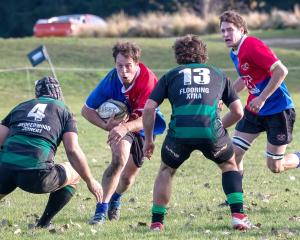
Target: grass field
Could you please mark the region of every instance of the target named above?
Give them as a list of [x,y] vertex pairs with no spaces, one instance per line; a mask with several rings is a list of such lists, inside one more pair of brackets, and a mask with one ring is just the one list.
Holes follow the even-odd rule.
[[[172,198],[165,221],[166,230],[160,234],[149,232],[146,224],[150,223],[153,184],[160,162],[160,151],[163,135],[157,138],[155,155],[150,161],[146,161],[134,186],[123,198],[122,213],[120,222],[108,222],[102,226],[91,226],[86,223],[94,212],[95,202],[82,181],[76,195],[68,205],[53,219],[57,230],[51,233],[46,230],[29,230],[28,224],[33,223],[37,215],[41,215],[47,200],[48,195],[35,195],[17,190],[0,202],[0,239],[132,239],[280,239],[300,239],[300,174],[299,169],[275,175],[266,168],[264,158],[265,136],[263,133],[246,155],[245,166],[244,191],[248,214],[254,224],[260,225],[259,229],[243,233],[231,230],[229,209],[217,207],[225,198],[221,185],[221,176],[217,167],[198,152],[194,152],[191,157],[178,171],[174,181]],[[110,68],[114,65],[111,53],[111,47],[117,39],[70,39],[64,38],[42,39],[25,38],[23,39],[0,39],[0,69],[19,67],[30,67],[25,55],[40,44],[45,44],[55,67],[84,68]],[[106,133],[91,125],[81,117],[80,110],[88,94],[106,72],[76,72],[56,71],[62,85],[66,101],[78,119],[80,143],[89,160],[94,175],[100,180],[103,172],[110,161],[110,150],[106,144]],[[15,104],[33,96],[33,82],[50,72],[48,71],[29,70],[29,71],[0,72],[0,118],[2,119]],[[167,69],[175,66],[171,47],[175,39],[133,39],[143,48],[143,60],[151,69]],[[285,44],[283,40],[281,45],[276,44],[273,49],[284,63],[289,67],[299,67],[290,70],[286,82],[296,104],[296,111],[299,112],[300,90],[300,44]],[[228,51],[218,35],[203,36],[207,42],[209,51],[210,63],[222,68],[233,68],[228,56]],[[300,30],[254,32],[253,34],[263,38],[300,38]],[[289,153],[300,149],[300,123],[296,122],[293,141],[288,148]],[[161,108],[168,121],[170,112],[169,104],[165,102]],[[66,157],[61,147],[56,158],[57,162],[66,161]],[[233,71],[228,71],[229,77],[237,77]],[[164,72],[156,71],[159,76]],[[41,67],[48,67],[45,62]]]

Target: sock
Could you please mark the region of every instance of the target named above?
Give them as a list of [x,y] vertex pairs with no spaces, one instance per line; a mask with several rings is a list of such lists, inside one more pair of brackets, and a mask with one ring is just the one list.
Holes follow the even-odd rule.
[[75,190],[72,186],[66,186],[54,192],[50,193],[47,205],[42,216],[39,220],[37,224],[37,227],[46,227],[50,225],[50,221],[70,200],[73,197]]
[[[240,170],[237,172],[239,172],[243,180],[244,174],[244,170]],[[226,198],[225,202],[228,206],[229,204],[227,200]]]
[[112,195],[112,196],[110,200],[109,204],[115,207],[119,207],[121,203],[120,200],[122,196],[123,195],[116,192]]
[[165,213],[166,215],[167,210],[165,206],[164,206],[153,204],[152,211],[152,223],[157,222],[161,222],[159,223],[163,224]]
[[300,168],[300,152],[295,152],[294,154],[298,157],[299,161],[297,168]]
[[231,212],[232,213],[242,213],[244,212],[243,207],[243,195],[242,182],[242,178],[241,174],[237,171],[231,171],[227,172],[222,173],[222,183],[223,189],[227,197],[227,201],[230,206]]
[[108,203],[97,203],[95,212],[95,216],[97,214],[106,215],[108,208]]

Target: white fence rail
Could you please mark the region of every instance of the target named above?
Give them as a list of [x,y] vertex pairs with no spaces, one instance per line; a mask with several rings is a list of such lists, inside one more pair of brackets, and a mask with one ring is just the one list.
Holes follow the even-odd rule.
[[[111,68],[68,68],[56,67],[55,70],[58,71],[77,72],[107,72],[111,70]],[[51,68],[49,67],[39,67],[33,68],[35,67],[19,67],[15,68],[10,68],[0,69],[0,73],[3,72],[7,72],[24,71],[28,71],[32,70],[39,71],[44,71],[48,70],[51,71]],[[171,69],[150,69],[154,72],[160,72],[158,73],[165,72],[166,72],[170,70]],[[235,70],[235,68],[222,68],[220,69],[226,72],[234,72]],[[300,70],[300,66],[288,66],[288,70]]]

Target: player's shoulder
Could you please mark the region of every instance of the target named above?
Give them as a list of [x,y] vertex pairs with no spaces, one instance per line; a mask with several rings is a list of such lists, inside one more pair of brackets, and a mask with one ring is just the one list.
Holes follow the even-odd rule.
[[265,45],[263,41],[260,39],[254,36],[247,36],[245,39],[244,43],[246,43],[244,44],[252,47],[256,45]]
[[154,79],[158,78],[156,76],[151,69],[144,64],[145,63],[140,62],[139,64],[140,70],[140,74],[141,76],[145,76],[149,78],[150,77]]

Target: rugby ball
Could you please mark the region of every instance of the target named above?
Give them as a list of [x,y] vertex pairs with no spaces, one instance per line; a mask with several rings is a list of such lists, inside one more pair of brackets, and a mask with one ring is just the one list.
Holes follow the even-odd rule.
[[106,120],[110,118],[115,114],[114,119],[119,120],[127,120],[129,115],[127,106],[123,102],[111,99],[109,99],[100,105],[100,107],[96,110],[102,120]]

